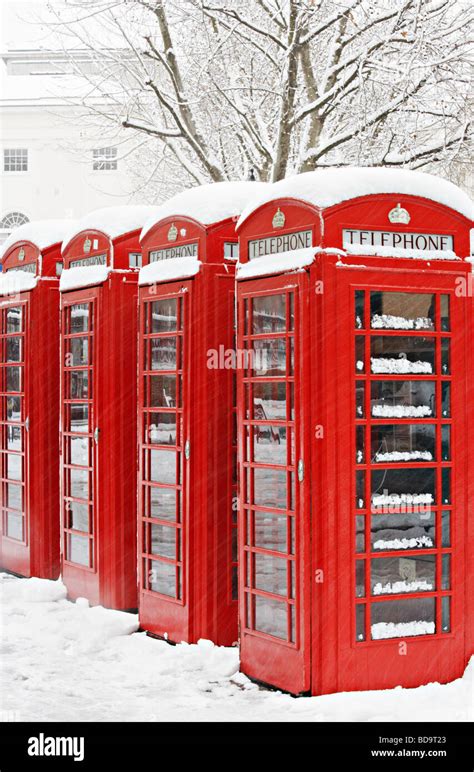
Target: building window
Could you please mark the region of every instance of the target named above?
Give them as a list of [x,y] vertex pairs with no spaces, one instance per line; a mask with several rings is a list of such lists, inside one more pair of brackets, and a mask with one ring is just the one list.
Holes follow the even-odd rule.
[[0,221],[0,245],[4,242],[13,230],[23,224],[29,222],[29,218],[21,212],[13,211],[6,214]]
[[237,260],[239,257],[239,243],[224,242],[224,258],[227,259]]
[[106,147],[93,150],[93,170],[101,171],[106,170],[117,170],[118,161],[117,160],[117,148],[113,147]]
[[24,172],[28,171],[28,150],[25,148],[15,148],[11,149],[4,149],[3,153],[4,155],[4,172]]

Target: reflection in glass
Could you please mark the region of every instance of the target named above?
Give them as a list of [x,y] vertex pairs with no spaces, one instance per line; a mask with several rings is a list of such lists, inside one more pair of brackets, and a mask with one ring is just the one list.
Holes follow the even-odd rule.
[[371,603],[371,636],[373,640],[435,634],[435,598],[417,598]]
[[287,428],[283,426],[275,426],[267,424],[249,427],[248,432],[249,437],[253,436],[253,458],[255,462],[287,465]]
[[88,386],[88,370],[81,370],[79,371],[72,371],[69,373],[70,377],[70,398],[75,399],[87,399],[89,395]]
[[89,415],[89,409],[88,405],[80,404],[70,404],[69,408],[70,414],[70,420],[69,431],[76,433],[88,433],[89,429],[88,421]]
[[84,437],[69,437],[70,447],[70,463],[79,466],[89,466],[89,439]]
[[286,420],[286,383],[277,382],[275,383],[253,383],[253,416],[255,420]]
[[421,418],[434,416],[436,411],[435,388],[435,381],[390,381],[378,380],[371,383],[371,409],[373,418]]
[[287,604],[277,600],[256,595],[254,598],[255,602],[255,630],[266,633],[275,637],[286,640],[287,638],[288,621],[287,614]]
[[88,533],[90,528],[89,513],[89,505],[71,501],[66,504],[69,515],[69,527],[76,530]]
[[450,358],[450,338],[442,338],[441,341],[441,371],[443,375],[447,375],[451,373]]
[[176,544],[177,528],[156,524],[152,524],[150,533],[151,535],[151,553],[165,557],[176,559]]
[[21,481],[23,477],[22,472],[23,468],[22,459],[22,455],[12,454],[7,455],[7,475],[8,479]]
[[365,324],[365,292],[362,290],[355,290],[355,328],[360,329],[364,328]]
[[441,383],[442,393],[442,417],[450,417],[451,413],[450,400],[450,381],[445,381]]
[[365,426],[356,426],[356,463],[361,464],[365,463]]
[[450,574],[451,576],[451,558],[450,554],[442,554],[442,567],[441,590],[449,590],[451,587]]
[[21,362],[21,338],[17,337],[11,338],[6,338],[6,362]]
[[286,338],[268,338],[254,340],[252,343],[253,354],[251,358],[253,375],[256,377],[263,377],[286,376]]
[[441,295],[440,299],[441,311],[441,331],[450,331],[450,299],[449,295]]
[[172,484],[176,484],[177,481],[176,476],[177,472],[176,467],[176,452],[163,450],[151,450],[145,452],[150,454],[150,475],[149,479],[153,482]]
[[373,291],[369,294],[371,298],[371,329],[434,330],[435,326],[435,295],[427,294],[392,292]]
[[255,505],[281,509],[287,509],[287,472],[273,469],[256,467],[254,470],[254,501]]
[[365,641],[366,608],[365,604],[356,604],[356,641]]
[[356,560],[356,573],[355,577],[356,593],[357,598],[365,597],[365,560]]
[[6,426],[7,438],[7,449],[11,450],[22,451],[22,431],[21,427],[11,426]]
[[365,338],[362,336],[356,336],[355,341],[355,354],[356,372],[361,373],[365,373]]
[[255,588],[274,594],[285,596],[287,595],[288,580],[287,573],[287,561],[288,560],[264,553],[254,553],[254,584]]
[[87,365],[89,361],[89,337],[81,337],[79,338],[72,338],[69,340],[70,348],[70,353],[65,366],[78,366]]
[[177,366],[177,337],[164,337],[162,338],[156,338],[151,340],[151,370],[174,370]]
[[450,603],[451,599],[450,596],[445,596],[441,598],[441,613],[442,619],[441,623],[442,627],[442,632],[450,632],[451,628],[451,622]]
[[450,511],[442,511],[442,536],[441,547],[451,547],[451,540],[450,517]]
[[22,328],[22,307],[12,307],[7,309],[7,316],[6,333],[17,333],[21,332]]
[[17,392],[21,391],[21,367],[5,367],[6,375],[6,392]]
[[288,552],[287,537],[287,517],[284,515],[279,515],[256,511],[254,512],[255,532],[255,546],[262,548],[279,552]]
[[23,507],[23,489],[21,485],[11,483],[7,483],[6,487],[7,489],[7,507],[14,510],[22,511]]
[[435,532],[435,514],[431,511],[408,514],[376,514],[371,517],[371,548],[375,551],[430,549],[436,547]]
[[70,307],[70,332],[73,333],[87,332],[89,329],[89,304],[77,304]]
[[441,461],[448,461],[451,459],[450,436],[450,425],[443,425],[441,431],[442,435],[441,439],[442,443],[441,452]]
[[451,468],[443,468],[441,473],[442,475],[442,504],[451,504]]
[[90,566],[89,551],[89,538],[87,537],[76,534],[69,534],[68,540],[69,544],[68,555],[68,560],[75,563],[86,566]]
[[252,300],[252,334],[262,334],[274,332],[285,332],[286,328],[286,298],[284,294],[255,297]]
[[151,305],[152,323],[151,332],[156,333],[168,331],[173,331],[177,330],[177,298],[169,298],[155,301]]
[[155,407],[176,407],[176,400],[177,394],[176,392],[177,376],[173,375],[161,375],[157,376],[150,376],[150,406]]
[[16,540],[23,541],[23,517],[21,514],[12,512],[6,512],[7,526],[7,536]]
[[371,372],[377,374],[403,374],[407,373],[420,374],[430,374],[435,372],[435,339],[415,336],[395,336],[375,336],[371,338]]
[[375,558],[371,560],[371,595],[399,594],[408,593],[430,592],[435,590],[435,555],[408,555],[400,557]]
[[155,518],[172,522],[176,522],[177,508],[177,496],[179,495],[175,489],[169,488],[150,487],[149,489],[150,501],[150,516]]
[[355,549],[357,553],[361,553],[365,552],[365,515],[356,515],[356,528],[355,545]]
[[371,477],[372,507],[376,508],[388,506],[399,508],[411,508],[415,505],[420,512],[420,507],[429,506],[435,502],[435,470],[425,468],[393,469],[372,470]]
[[365,470],[356,470],[356,508],[360,509],[365,507]]
[[90,498],[89,489],[89,472],[86,470],[70,469],[70,495],[76,498],[87,500]]
[[174,598],[176,597],[176,569],[174,564],[166,563],[162,561],[152,560],[150,563],[150,574],[149,578],[150,582],[150,589],[161,594]]
[[176,445],[176,423],[177,417],[175,412],[166,413],[156,412],[146,414],[146,419],[148,423],[148,430],[145,439],[145,443],[164,445]]
[[378,425],[372,426],[371,433],[372,454],[371,458],[373,463],[388,463],[427,462],[434,461],[436,457],[435,424],[391,424],[389,425]]
[[356,418],[365,418],[365,383],[362,381],[356,381]]
[[14,397],[7,397],[7,421],[21,421],[21,397],[16,396]]

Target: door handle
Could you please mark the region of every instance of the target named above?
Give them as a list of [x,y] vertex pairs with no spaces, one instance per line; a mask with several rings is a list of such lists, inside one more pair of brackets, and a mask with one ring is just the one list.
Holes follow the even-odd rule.
[[297,470],[298,478],[299,482],[303,482],[304,478],[304,463],[303,459],[299,459],[298,464]]
[[29,415],[25,420],[25,428],[26,432],[29,432],[30,422]]
[[189,439],[185,442],[184,453],[186,460],[189,460],[190,456],[190,443]]
[[100,430],[97,426],[94,431],[94,441],[97,446],[99,439]]

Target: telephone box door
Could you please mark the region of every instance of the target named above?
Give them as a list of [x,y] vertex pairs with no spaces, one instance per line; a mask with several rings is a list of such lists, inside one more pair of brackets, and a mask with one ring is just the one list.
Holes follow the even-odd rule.
[[25,576],[31,576],[30,553],[30,537],[27,489],[28,459],[28,406],[26,402],[28,372],[25,364],[28,356],[28,330],[29,300],[16,298],[13,302],[3,303],[0,312],[1,335],[2,423],[1,463],[2,481],[2,564],[10,570]]
[[[177,642],[192,635],[193,621],[189,614],[190,595],[198,589],[189,580],[190,561],[197,552],[198,513],[189,512],[186,469],[189,455],[189,434],[188,417],[183,408],[187,401],[187,379],[189,375],[189,320],[193,281],[157,286],[140,289],[139,407],[138,432],[139,462],[139,534],[140,617],[143,626],[152,633]],[[194,571],[199,579],[199,566],[194,566]]]
[[[63,427],[62,438],[63,559],[68,571],[76,577],[74,594],[84,594],[94,602],[97,591],[95,576],[97,569],[97,526],[95,514],[97,505],[98,477],[96,473],[97,441],[95,403],[98,382],[95,343],[98,325],[98,289],[86,290],[62,297],[62,369],[63,387],[62,414]],[[79,586],[83,591],[78,593]]]
[[[325,404],[332,403],[333,422],[326,457],[337,459],[323,491],[313,488],[313,531],[325,516],[322,562],[326,568],[326,583],[338,590],[327,593],[318,624],[314,626],[313,665],[313,692],[390,688],[400,684],[407,687],[434,680],[449,680],[461,675],[464,665],[464,563],[466,463],[464,448],[466,417],[465,391],[466,327],[464,300],[456,296],[456,273],[341,269],[330,264],[325,281],[324,329],[334,329],[334,336],[323,336],[331,345],[326,351]],[[316,592],[314,614],[324,596]],[[327,664],[321,672],[320,659]]]
[[307,436],[303,408],[304,404],[307,351],[303,341],[309,296],[307,273],[239,283],[238,288],[238,351],[243,357],[243,365],[238,371],[238,414],[240,493],[239,530],[239,584],[241,661],[243,672],[259,680],[296,693],[309,690],[309,512],[307,498],[309,455],[306,448]]

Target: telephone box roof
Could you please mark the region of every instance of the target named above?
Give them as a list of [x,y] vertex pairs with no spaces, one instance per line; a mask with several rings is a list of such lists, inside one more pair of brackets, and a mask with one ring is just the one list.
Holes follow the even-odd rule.
[[236,228],[241,226],[254,211],[264,204],[274,200],[288,198],[300,200],[322,209],[362,196],[386,194],[401,194],[417,196],[439,203],[456,211],[470,219],[474,219],[474,203],[464,191],[454,184],[437,176],[422,172],[403,169],[345,167],[315,170],[290,177],[266,186],[249,203],[242,212]]
[[63,241],[65,235],[74,225],[72,220],[46,219],[26,223],[16,228],[12,232],[1,246],[1,257],[2,259],[14,244],[21,242],[29,242],[36,246],[40,251]]
[[120,205],[96,209],[74,222],[74,226],[69,229],[64,238],[62,248],[63,254],[71,241],[80,233],[87,230],[98,231],[113,239],[142,227],[146,220],[157,210],[157,206],[143,205]]
[[168,217],[177,216],[189,217],[204,225],[208,225],[222,221],[231,217],[238,217],[250,200],[263,193],[270,186],[266,183],[243,181],[225,181],[203,185],[180,192],[157,208],[155,212],[145,223],[140,237],[142,240],[156,223]]

